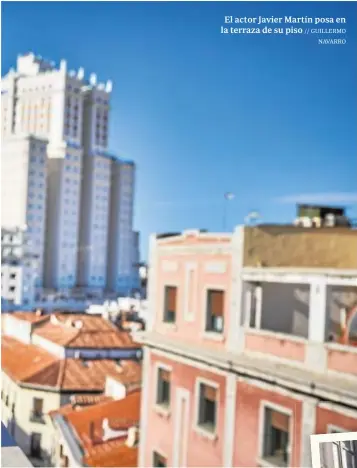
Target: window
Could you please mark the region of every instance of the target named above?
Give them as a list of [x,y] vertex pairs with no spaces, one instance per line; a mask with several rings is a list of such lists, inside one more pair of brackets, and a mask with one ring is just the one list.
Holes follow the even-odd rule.
[[44,422],[43,415],[43,399],[38,398],[34,398],[33,401],[33,409],[31,413],[31,418],[30,418],[32,422]]
[[30,452],[31,456],[39,458],[41,457],[41,434],[39,433],[31,433],[30,450]]
[[157,387],[157,395],[156,404],[168,407],[170,404],[170,371],[167,370],[163,368],[158,368]]
[[263,457],[264,459],[277,466],[288,466],[289,426],[290,420],[290,416],[282,412],[277,411],[271,408],[267,407],[264,410]]
[[153,452],[153,467],[166,467],[167,465],[167,459],[163,456],[161,455],[157,452]]
[[210,332],[222,333],[224,324],[223,318],[224,308],[224,291],[216,290],[208,290],[207,293],[206,330]]
[[165,291],[164,295],[165,299],[164,304],[164,322],[171,323],[175,323],[176,319],[177,296],[177,287],[171,286],[165,286]]
[[198,414],[198,418],[197,425],[205,430],[209,432],[214,433],[216,428],[217,396],[217,389],[214,387],[204,383],[199,383],[199,391]]

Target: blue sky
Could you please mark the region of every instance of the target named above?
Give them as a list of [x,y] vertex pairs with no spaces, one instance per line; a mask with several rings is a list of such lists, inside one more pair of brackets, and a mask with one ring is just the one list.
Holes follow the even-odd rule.
[[[259,210],[265,222],[291,221],[295,214],[295,200],[350,205],[350,214],[356,217],[357,167],[357,4],[353,2],[173,2],[166,3],[62,2],[2,2],[2,74],[14,65],[18,54],[30,51],[56,61],[66,57],[71,70],[83,66],[87,75],[94,71],[100,80],[114,80],[110,144],[111,150],[137,162],[137,184],[135,225],[142,233],[143,256],[146,256],[147,239],[150,233],[197,227],[221,231],[223,226],[224,192],[235,192],[235,199],[228,204],[227,228],[241,223],[252,208]],[[317,45],[317,37],[310,36],[221,35],[220,28],[226,15],[241,16],[276,16],[347,17],[347,45]]]

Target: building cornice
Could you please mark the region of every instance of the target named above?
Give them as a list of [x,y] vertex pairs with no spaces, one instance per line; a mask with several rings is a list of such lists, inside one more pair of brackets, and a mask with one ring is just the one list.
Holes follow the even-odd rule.
[[142,334],[141,340],[143,345],[165,354],[173,359],[180,358],[186,359],[193,366],[202,365],[227,375],[233,373],[239,378],[246,379],[251,382],[255,380],[262,383],[289,391],[304,398],[314,398],[320,401],[338,403],[351,409],[357,409],[357,402],[355,396],[357,392],[357,379],[343,376],[338,379],[336,377],[317,373],[285,364],[264,361],[254,358],[243,353],[230,353],[226,351],[214,351],[196,347],[178,341],[170,342],[163,336],[157,333]]

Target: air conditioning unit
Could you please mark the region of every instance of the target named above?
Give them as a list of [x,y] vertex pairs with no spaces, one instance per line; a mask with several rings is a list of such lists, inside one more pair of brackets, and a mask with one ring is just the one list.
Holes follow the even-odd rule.
[[308,228],[312,227],[313,225],[312,219],[308,217],[298,217],[300,218],[296,218],[294,222],[294,225],[297,226]]
[[334,227],[336,224],[336,218],[334,214],[330,213],[325,216],[325,220],[324,225],[327,227]]

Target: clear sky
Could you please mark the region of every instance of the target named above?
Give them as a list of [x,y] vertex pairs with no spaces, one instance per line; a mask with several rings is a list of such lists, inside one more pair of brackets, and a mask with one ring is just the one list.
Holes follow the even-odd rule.
[[[66,57],[71,70],[83,66],[87,76],[94,71],[100,80],[111,79],[114,83],[112,102],[110,149],[137,162],[137,181],[135,227],[142,232],[143,257],[146,257],[147,237],[152,232],[173,231],[196,227],[221,231],[223,226],[224,193],[231,190],[236,198],[228,203],[227,228],[241,223],[251,209],[259,210],[264,221],[290,222],[295,216],[295,200],[349,205],[349,214],[357,218],[357,4],[350,2],[161,2],[154,3],[74,2],[2,2],[2,75],[15,64],[17,54],[31,51],[57,62]],[[276,16],[347,17],[347,45],[317,45],[317,36],[222,35],[220,29],[226,15],[241,16]]]

